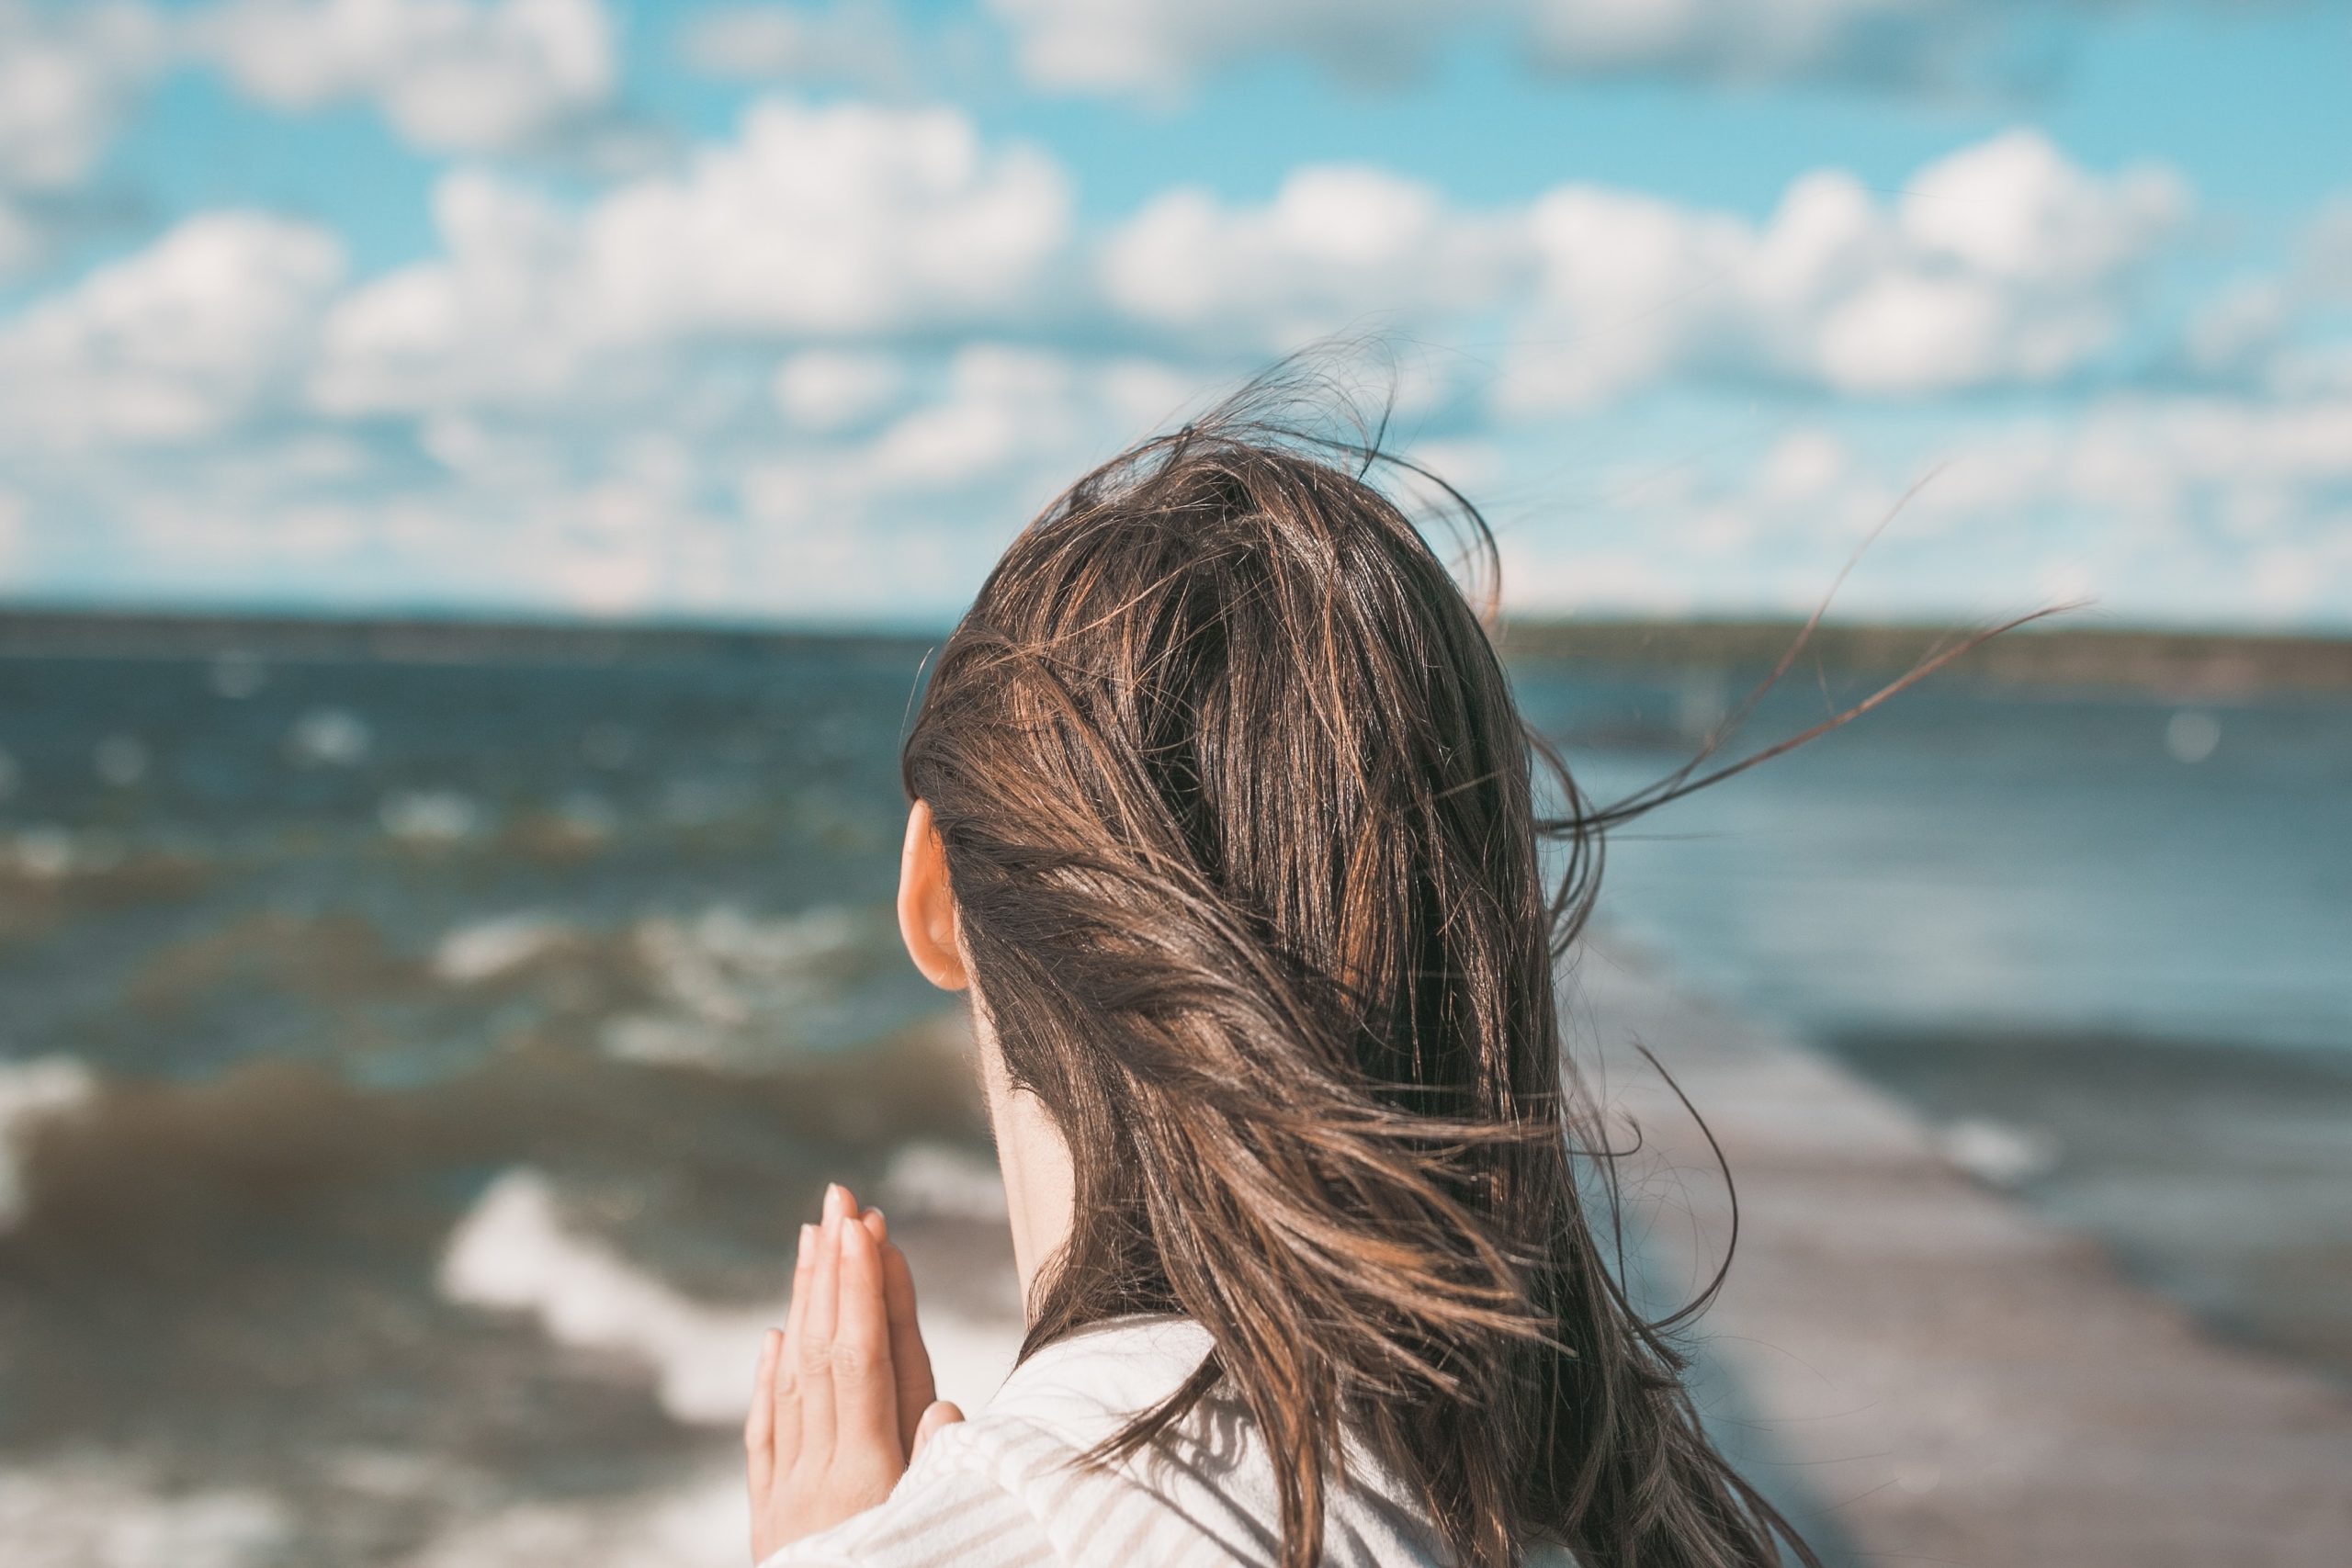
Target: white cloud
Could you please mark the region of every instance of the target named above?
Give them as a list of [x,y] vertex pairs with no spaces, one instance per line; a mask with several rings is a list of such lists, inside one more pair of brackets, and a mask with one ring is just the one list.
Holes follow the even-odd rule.
[[767,548],[794,562],[797,580],[820,582],[840,610],[903,615],[910,606],[951,606],[967,595],[1020,525],[1082,472],[1174,418],[1203,389],[1198,379],[1165,363],[1132,358],[1094,359],[979,342],[955,351],[936,389],[871,434],[853,440],[800,448],[747,464],[740,486],[745,513],[761,528]]
[[1464,209],[1432,188],[1369,168],[1325,167],[1295,171],[1267,204],[1237,207],[1193,189],[1160,197],[1107,238],[1100,255],[1103,292],[1115,310],[1162,329],[1276,351],[1366,317],[1474,331],[1489,315],[1509,319],[1503,406],[1521,412],[1593,407],[1675,374],[1772,381],[1863,394],[1915,394],[2053,380],[2085,367],[2117,339],[2134,274],[2177,223],[2188,199],[2176,179],[2152,168],[2103,175],[2075,166],[2038,133],[2018,130],[1960,151],[1922,169],[1893,201],[1882,201],[1849,174],[1827,170],[1800,179],[1765,223],[1590,184],[1556,186],[1521,209]]
[[680,49],[688,64],[708,75],[728,79],[845,82],[880,92],[903,92],[913,86],[912,46],[906,25],[891,0],[835,0],[830,5],[744,4],[722,6],[695,14],[683,26]]
[[1199,188],[1178,189],[1156,198],[1108,238],[1100,258],[1103,289],[1114,309],[1157,326],[1261,344],[1286,345],[1342,327],[1370,313],[1412,317],[1471,312],[1498,306],[1526,283],[1534,261],[1518,215],[1462,212],[1432,187],[1365,166],[1317,166],[1295,171],[1263,207],[1233,208]]
[[2300,286],[2313,296],[2337,303],[2352,302],[2352,193],[2344,193],[2324,205],[2312,219],[2302,240],[2297,262]]
[[1658,378],[1717,340],[1701,318],[1721,312],[1725,288],[1754,247],[1753,232],[1740,220],[1726,214],[1697,211],[1637,194],[1585,185],[1555,188],[1535,201],[1527,218],[1532,245],[1540,259],[1541,281],[1532,302],[1518,321],[1498,399],[1511,411],[1589,407]]
[[985,486],[1026,493],[1025,515],[1080,472],[1165,422],[1199,390],[1198,382],[1166,365],[1142,359],[1085,360],[1042,349],[976,342],[951,355],[941,388],[860,441],[808,449],[752,467],[743,484],[754,515],[815,524],[870,513],[882,502],[932,498]]
[[0,446],[81,447],[109,443],[186,442],[219,435],[283,387],[305,362],[321,312],[344,276],[345,255],[336,237],[311,225],[255,213],[220,212],[187,220],[129,258],[111,264],[0,326]]
[[118,0],[66,7],[38,6],[24,0],[0,0],[0,284],[28,271],[48,256],[83,214],[83,190],[96,174],[137,96],[165,59],[165,30],[154,13],[142,6]]
[[2143,165],[2104,179],[2074,164],[2038,131],[2014,131],[1940,159],[1906,182],[1893,216],[1905,243],[1928,264],[1944,263],[1982,275],[2054,288],[2100,283],[2134,260],[2179,217],[2185,197],[2175,176]]
[[24,0],[0,0],[0,187],[54,190],[74,187],[87,177],[109,144],[133,96],[162,62],[165,34],[156,16],[143,6],[125,3],[80,4],[71,8],[38,6]]
[[2177,180],[2158,169],[2132,169],[2106,177],[2075,166],[2037,133],[2018,130],[1951,154],[1919,172],[1892,203],[1881,203],[1849,175],[1826,171],[1799,180],[1763,225],[1575,186],[1542,197],[1533,217],[1545,278],[1510,362],[1503,400],[1519,410],[1584,407],[1669,370],[1785,381],[1847,393],[1897,396],[2052,381],[2090,366],[2120,336],[2134,274],[2178,223],[2188,199]]
[[306,467],[300,445],[256,447],[237,474],[209,457],[160,472],[134,472],[95,484],[75,501],[103,502],[102,526],[119,542],[128,562],[113,575],[119,592],[240,604],[288,587],[310,602],[368,609],[432,603],[459,610],[526,608],[585,615],[743,611],[764,596],[788,600],[796,581],[786,561],[758,558],[738,520],[697,506],[692,489],[645,469],[625,453],[522,482],[515,472],[424,474],[368,454],[347,482],[322,484]]
[[1870,84],[1945,80],[1983,61],[2007,19],[2001,0],[1523,0],[1506,8],[1521,18],[1525,52],[1537,65],[1569,74],[1660,73],[1733,81],[1832,80]]
[[0,195],[0,280],[4,280],[30,265],[42,252],[47,237],[42,225],[28,210]]
[[479,402],[528,403],[588,395],[580,379],[589,366],[623,363],[684,340],[719,335],[775,340],[842,339],[1015,319],[1032,308],[1046,272],[1067,246],[1071,198],[1063,175],[1043,153],[1023,147],[985,150],[968,120],[949,109],[895,111],[855,105],[820,108],[771,100],[751,108],[736,141],[702,149],[682,173],[628,183],[575,212],[487,175],[459,172],[442,182],[435,207],[448,254],[371,284],[337,309],[315,388],[322,406],[341,412],[424,410]]
[[185,62],[216,66],[245,95],[277,108],[302,111],[351,101],[371,103],[413,143],[430,152],[510,152],[553,146],[608,127],[618,68],[614,26],[601,0],[230,0],[173,10],[129,0],[51,5],[0,0],[0,188],[67,191],[89,178],[141,93],[164,68]]
[[2345,308],[2352,305],[2352,195],[2340,195],[2321,206],[2306,225],[2283,267],[2239,279],[2206,304],[2184,327],[2181,344],[2182,365],[2194,376],[2215,382],[2262,389],[2288,398],[2352,390],[2352,321],[2345,320]]
[[[238,600],[290,584],[344,604],[529,604],[591,613],[777,614],[890,608],[913,581],[941,602],[978,565],[974,516],[1010,519],[1142,426],[1119,423],[1148,375],[1132,366],[1089,370],[1038,351],[939,345],[1037,309],[1050,269],[1069,261],[1069,192],[1041,154],[983,145],[959,115],[769,105],[673,175],[625,184],[575,207],[474,171],[449,175],[435,197],[444,255],[343,291],[341,248],[316,229],[248,214],[210,214],[0,324],[0,445],[34,459],[24,502],[42,534],[115,539],[108,580],[123,592]],[[780,507],[789,465],[823,510]],[[862,563],[828,576],[821,552],[835,547]],[[1166,376],[1153,385],[1155,414],[1182,396]],[[911,554],[888,548],[893,533],[932,541]],[[759,465],[763,512],[746,503]]]
[[28,507],[21,497],[5,489],[0,489],[0,584],[10,583],[27,550],[29,529],[27,520]]
[[892,355],[858,350],[814,349],[792,355],[778,367],[773,385],[778,409],[795,426],[827,433],[865,423],[899,402],[906,382],[905,367]]
[[131,443],[42,456],[24,497],[29,537],[79,540],[72,551],[34,553],[46,570],[70,570],[101,539],[110,592],[235,604],[279,592],[352,609],[417,604],[596,615],[666,614],[721,617],[939,614],[968,592],[1003,542],[1048,496],[1093,463],[1170,419],[1200,387],[1190,374],[1148,360],[1092,358],[987,343],[889,356],[813,349],[786,357],[779,378],[805,391],[845,389],[868,401],[862,420],[835,427],[781,423],[762,383],[746,404],[711,418],[671,396],[650,396],[600,413],[570,404],[542,419],[454,410],[411,422],[368,420],[348,432],[293,409],[225,440]]
[[503,151],[530,146],[591,120],[609,105],[617,74],[613,28],[600,0],[228,0],[187,24],[188,48],[218,63],[244,92],[271,106],[298,111],[353,100],[373,102],[402,135],[422,148],[435,151]]
[[2101,0],[2034,6],[2013,0],[988,0],[988,8],[1012,35],[1021,71],[1036,86],[1092,93],[1176,92],[1216,67],[1269,55],[1304,58],[1345,79],[1380,81],[1413,74],[1464,34],[1499,28],[1513,39],[1518,55],[1534,69],[1568,76],[1670,75],[1717,81],[1829,81],[1865,85],[2007,84],[2035,62],[2023,33],[2036,24],[2045,35],[2052,13],[2094,14]]
[[1012,34],[1020,68],[1033,85],[1085,92],[1169,91],[1183,86],[1209,68],[1267,53],[1304,55],[1351,79],[1385,79],[1408,72],[1457,19],[1475,20],[1499,8],[1487,0],[1301,0],[1283,6],[1256,0],[986,0],[986,9]]
[[[1942,452],[1923,446],[1925,424],[1867,418],[1892,398],[2105,386],[2139,277],[2183,217],[2187,197],[2161,172],[2086,170],[2030,132],[1965,147],[1883,195],[1835,169],[1804,176],[1761,219],[1579,183],[1485,209],[1377,168],[1301,168],[1261,203],[1173,190],[1091,235],[1078,232],[1068,179],[1042,152],[984,139],[957,112],[768,101],[676,168],[566,200],[514,178],[464,166],[435,187],[439,255],[351,287],[334,235],[253,212],[202,216],[0,322],[0,423],[20,577],[111,553],[118,591],[235,599],[278,591],[341,602],[730,615],[938,613],[963,600],[1012,532],[1058,488],[1257,357],[1337,327],[1402,325],[1432,345],[1493,344],[1494,398],[1464,395],[1471,352],[1405,367],[1399,435],[1501,509],[1592,476],[1607,538],[1506,526],[1515,603],[1806,606],[1855,538],[1940,457],[1952,460],[1866,567],[1855,607],[1937,614],[2090,586],[2123,612],[2324,616],[2352,602],[2352,374],[2327,382],[2307,344],[2299,383],[2248,371],[2238,396],[2118,398],[2070,415],[2038,396],[1948,405],[1936,428],[1971,432]],[[1637,460],[1690,404],[1743,405],[1758,387],[1826,396],[1767,401],[1758,420],[1809,419],[1735,461]],[[2325,221],[2301,263],[2259,284],[2293,306],[2278,321],[2248,304],[2247,364],[2269,365],[2332,278]]]
[[2352,400],[2339,398],[2285,407],[2225,397],[2110,396],[2079,412],[1982,420],[1938,443],[1858,444],[1833,418],[1789,430],[1758,448],[1605,458],[1596,478],[1599,495],[1570,526],[1513,518],[1504,530],[1507,602],[1536,610],[1811,609],[1855,545],[1899,507],[1838,602],[1845,614],[1989,617],[2087,595],[2114,618],[2285,624],[2342,614],[2352,602]]

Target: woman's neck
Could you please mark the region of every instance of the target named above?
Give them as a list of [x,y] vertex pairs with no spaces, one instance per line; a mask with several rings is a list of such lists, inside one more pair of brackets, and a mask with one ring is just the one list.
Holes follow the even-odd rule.
[[1074,1205],[1074,1174],[1067,1145],[1041,1101],[1035,1095],[1012,1089],[985,1013],[977,1017],[982,1081],[1008,1206],[1019,1285],[1025,1313],[1034,1307],[1036,1280],[1069,1238]]

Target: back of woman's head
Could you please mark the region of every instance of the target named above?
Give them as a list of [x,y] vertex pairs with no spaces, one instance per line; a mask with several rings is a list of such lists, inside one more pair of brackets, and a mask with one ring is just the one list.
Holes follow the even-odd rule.
[[[1012,1082],[1040,1099],[1070,1148],[1077,1187],[1072,1235],[1033,1304],[1032,1348],[1091,1322],[1134,1312],[1182,1312],[1207,1327],[1216,1348],[1190,1383],[1128,1429],[1114,1452],[1148,1445],[1213,1390],[1247,1408],[1276,1465],[1288,1566],[1318,1561],[1325,1493],[1357,1444],[1417,1490],[1453,1551],[1467,1563],[1509,1563],[1536,1541],[1564,1542],[1590,1565],[1775,1562],[1774,1517],[1709,1447],[1681,1387],[1677,1354],[1627,1304],[1580,1210],[1555,994],[1555,959],[1583,914],[1593,844],[1570,811],[1570,869],[1555,892],[1540,866],[1533,769],[1551,756],[1525,729],[1479,617],[1407,513],[1373,483],[1377,442],[1330,442],[1269,421],[1279,381],[1108,463],[1059,497],[1011,547],[939,657],[905,750],[905,780],[940,832],[977,990]],[[1474,546],[1492,550],[1474,511],[1455,507]]]

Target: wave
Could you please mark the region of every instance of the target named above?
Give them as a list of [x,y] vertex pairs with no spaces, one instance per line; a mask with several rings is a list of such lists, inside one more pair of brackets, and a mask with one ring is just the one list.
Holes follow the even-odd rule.
[[[539,1169],[519,1166],[496,1178],[452,1234],[437,1276],[445,1297],[465,1305],[528,1313],[550,1338],[565,1346],[626,1354],[654,1369],[662,1408],[674,1419],[688,1424],[732,1426],[744,1418],[749,1377],[764,1329],[784,1323],[789,1295],[750,1308],[712,1307],[695,1301],[565,1223],[555,1182]],[[1019,1324],[924,1307],[923,1330],[943,1396],[978,1402],[1001,1381],[1018,1349]]]
[[755,1071],[775,1065],[779,1049],[835,1041],[859,1030],[858,1004],[896,942],[887,910],[825,905],[785,915],[763,916],[727,902],[688,911],[649,913],[614,930],[595,930],[573,924],[541,908],[515,910],[448,927],[433,945],[420,977],[460,1002],[471,993],[491,992],[511,1022],[505,1004],[526,995],[541,998],[584,1035],[582,1043],[618,1062]]
[[237,1568],[281,1560],[294,1527],[289,1509],[280,1499],[245,1487],[173,1493],[149,1470],[122,1461],[81,1459],[40,1466],[0,1470],[0,1534],[9,1568]]
[[428,965],[435,978],[458,987],[479,984],[503,976],[545,954],[576,934],[572,927],[541,911],[528,911],[496,917],[452,928],[436,944]]
[[1939,1140],[1947,1159],[1990,1186],[2005,1188],[2018,1187],[2050,1173],[2059,1163],[2060,1152],[2056,1140],[2046,1133],[1987,1117],[1959,1117],[1942,1127]]
[[542,1568],[560,1562],[565,1568],[642,1568],[650,1563],[682,1568],[736,1568],[742,1559],[746,1526],[743,1482],[739,1462],[731,1460],[711,1465],[706,1473],[688,1483],[650,1493],[584,1502],[551,1501],[515,1504],[444,1531],[421,1549],[398,1560],[398,1568]]
[[31,1140],[42,1123],[89,1103],[96,1096],[96,1077],[83,1062],[66,1055],[51,1055],[21,1062],[0,1063],[0,1234],[11,1230],[23,1216],[27,1201],[25,1169]]

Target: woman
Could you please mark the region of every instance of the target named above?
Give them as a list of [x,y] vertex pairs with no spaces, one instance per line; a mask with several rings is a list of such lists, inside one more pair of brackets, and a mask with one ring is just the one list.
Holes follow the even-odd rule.
[[[1583,1565],[1764,1564],[1813,1556],[1709,1442],[1680,1382],[1681,1358],[1627,1303],[1578,1198],[1577,1123],[1555,999],[1555,970],[1588,908],[1601,822],[1522,722],[1480,618],[1405,512],[1368,480],[1377,450],[1304,437],[1252,416],[1282,389],[1263,382],[1208,420],[1144,444],[1078,482],[1014,541],[940,655],[903,755],[909,816],[898,914],[909,954],[936,986],[969,989],[1030,1324],[1020,1365],[973,1419],[933,1399],[906,1266],[881,1221],[838,1187],[802,1239],[787,1325],[766,1339],[747,1432],[756,1556],[778,1564],[1248,1562],[1509,1564],[1563,1551]],[[1493,545],[1473,511],[1439,485],[1489,566]],[[1546,834],[1568,851],[1556,889],[1538,865]],[[1539,818],[1539,776],[1566,817]]]

